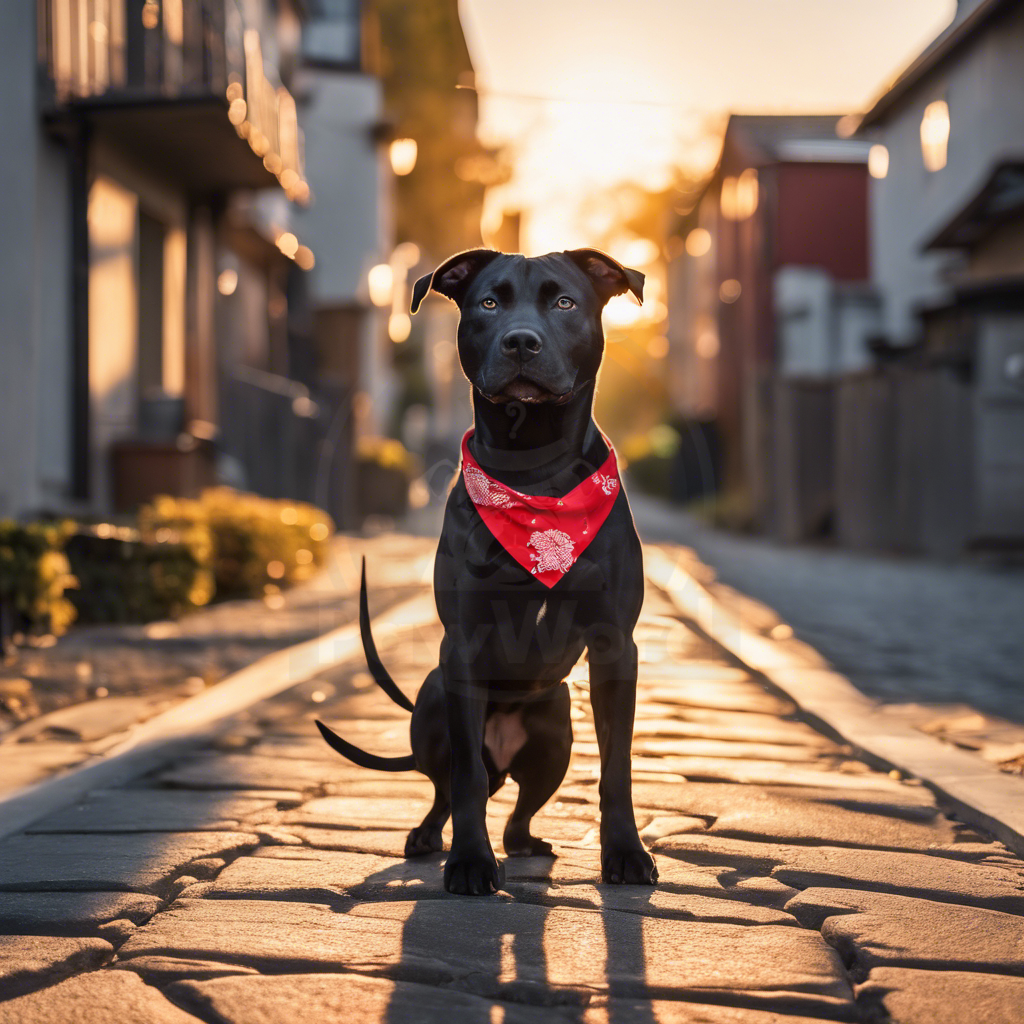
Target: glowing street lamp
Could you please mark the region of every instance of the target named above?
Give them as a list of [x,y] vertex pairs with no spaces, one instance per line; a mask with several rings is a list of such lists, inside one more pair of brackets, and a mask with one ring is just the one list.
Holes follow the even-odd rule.
[[687,253],[693,257],[701,257],[710,251],[712,244],[712,238],[710,232],[704,228],[698,227],[691,230],[687,236],[685,242],[685,248]]
[[393,172],[399,176],[405,176],[412,172],[416,164],[418,152],[418,146],[415,139],[407,138],[400,138],[392,141],[389,148],[389,154]]
[[411,332],[411,320],[408,314],[403,312],[393,312],[389,318],[388,327],[388,333],[391,340],[397,344],[401,344],[407,340]]
[[375,306],[384,307],[390,304],[392,300],[394,277],[390,264],[383,263],[374,266],[369,270],[367,280],[370,299]]

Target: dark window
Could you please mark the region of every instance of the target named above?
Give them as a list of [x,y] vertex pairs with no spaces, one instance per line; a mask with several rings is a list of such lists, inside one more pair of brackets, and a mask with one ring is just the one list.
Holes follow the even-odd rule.
[[309,19],[303,29],[303,57],[310,63],[356,68],[360,66],[360,35],[361,7],[360,0],[313,0]]

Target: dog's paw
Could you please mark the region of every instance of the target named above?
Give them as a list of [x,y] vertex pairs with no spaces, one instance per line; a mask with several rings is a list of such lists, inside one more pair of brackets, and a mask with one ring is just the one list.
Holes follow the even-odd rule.
[[654,885],[658,878],[658,871],[653,858],[649,852],[641,846],[631,846],[623,849],[611,848],[602,852],[601,860],[602,866],[602,882],[614,884],[627,884]]
[[541,856],[554,856],[554,850],[550,843],[542,839],[527,834],[523,836],[505,836],[503,844],[506,854],[510,857]]
[[447,891],[456,894],[483,895],[498,891],[504,887],[505,875],[503,866],[499,866],[492,853],[483,854],[479,853],[460,855],[453,851],[449,856],[445,865],[444,876],[444,886]]
[[554,857],[555,849],[547,840],[539,839],[535,836],[527,836],[525,843],[505,843],[505,852],[511,857]]
[[404,854],[407,858],[412,857],[423,856],[443,850],[442,828],[435,826],[425,826],[421,825],[414,828],[410,831],[407,837]]

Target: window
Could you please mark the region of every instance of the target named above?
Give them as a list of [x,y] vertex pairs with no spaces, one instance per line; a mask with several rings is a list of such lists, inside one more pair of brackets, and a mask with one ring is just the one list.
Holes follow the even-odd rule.
[[950,123],[948,106],[945,100],[937,100],[928,104],[924,111],[920,129],[923,162],[926,169],[931,172],[939,171],[946,166]]
[[868,169],[869,173],[873,178],[882,179],[887,176],[889,165],[889,153],[887,147],[881,144],[875,144],[870,147],[868,158]]
[[303,30],[303,53],[306,60],[315,63],[343,67],[360,67],[360,31],[361,13],[359,0],[316,0],[311,6],[310,17]]

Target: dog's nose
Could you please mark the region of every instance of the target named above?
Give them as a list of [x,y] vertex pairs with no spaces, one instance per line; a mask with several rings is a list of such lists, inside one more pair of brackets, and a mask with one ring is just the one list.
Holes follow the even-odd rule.
[[502,349],[505,354],[512,356],[518,355],[520,360],[524,363],[530,360],[541,351],[542,343],[540,336],[530,329],[520,329],[509,332],[502,340]]

